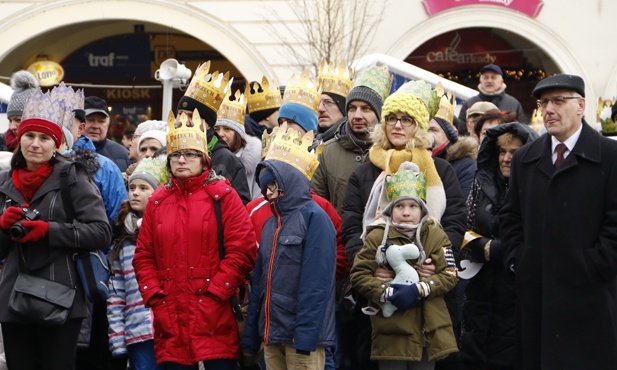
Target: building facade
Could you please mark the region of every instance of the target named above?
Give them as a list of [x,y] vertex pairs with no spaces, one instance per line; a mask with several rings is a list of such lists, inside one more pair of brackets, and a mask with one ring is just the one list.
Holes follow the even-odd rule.
[[[37,61],[46,60],[58,63],[64,70],[64,81],[75,84],[81,83],[99,87],[86,87],[86,95],[95,94],[107,99],[117,114],[114,119],[134,121],[145,117],[157,119],[164,115],[160,110],[161,89],[153,74],[163,60],[173,56],[194,70],[201,61],[213,60],[213,70],[229,70],[235,79],[235,87],[242,87],[245,81],[260,80],[262,75],[271,76],[283,84],[301,68],[283,45],[295,44],[300,49],[307,45],[287,34],[290,27],[302,27],[294,8],[300,2],[291,0],[243,0],[161,1],[104,0],[26,1],[0,1],[0,77],[3,83],[15,71],[27,68]],[[611,98],[617,95],[617,50],[608,47],[614,24],[613,14],[617,14],[617,2],[610,0],[385,0],[371,2],[369,12],[383,12],[378,25],[364,47],[367,53],[382,53],[414,64],[473,88],[477,85],[477,70],[491,61],[504,67],[508,92],[517,97],[530,115],[535,107],[530,89],[543,76],[561,72],[581,75],[587,83],[587,117],[595,116],[597,98]],[[355,1],[347,0],[347,6],[353,6]]]

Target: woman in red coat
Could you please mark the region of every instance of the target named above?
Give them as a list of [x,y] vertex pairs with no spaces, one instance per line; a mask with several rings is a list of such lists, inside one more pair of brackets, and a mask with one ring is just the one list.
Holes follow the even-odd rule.
[[[196,109],[190,119],[184,112],[174,126],[174,115],[170,115],[170,131],[167,136],[167,164],[172,176],[170,184],[160,188],[151,196],[144,214],[133,264],[144,303],[153,310],[154,339],[157,363],[164,363],[167,369],[197,369],[199,361],[203,361],[206,369],[235,369],[240,353],[237,325],[229,300],[244,281],[245,275],[253,269],[256,257],[256,241],[248,214],[236,192],[225,179],[215,174],[205,146],[206,134],[194,122],[202,122]],[[225,257],[220,260],[215,202],[219,202],[224,233]]]

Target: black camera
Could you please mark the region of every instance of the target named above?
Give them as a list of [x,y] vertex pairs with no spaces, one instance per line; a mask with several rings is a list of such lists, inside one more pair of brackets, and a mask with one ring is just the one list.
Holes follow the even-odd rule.
[[40,213],[35,209],[22,208],[24,213],[21,220],[17,222],[10,228],[9,233],[12,238],[15,239],[23,238],[30,230],[30,229],[23,226],[22,223],[23,220],[32,221],[40,219]]

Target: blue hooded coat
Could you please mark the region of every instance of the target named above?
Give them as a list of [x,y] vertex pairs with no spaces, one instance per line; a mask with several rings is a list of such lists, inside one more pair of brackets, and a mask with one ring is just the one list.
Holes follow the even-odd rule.
[[334,305],[335,299],[336,233],[329,216],[311,199],[310,183],[302,173],[290,165],[276,160],[265,160],[258,165],[257,173],[264,167],[272,171],[278,185],[279,196],[271,201],[273,216],[265,222],[261,236],[261,242],[253,278],[253,289],[250,295],[246,327],[241,344],[245,352],[256,353],[262,340],[266,346],[287,343],[301,351],[315,351],[318,346],[331,347],[335,345]]

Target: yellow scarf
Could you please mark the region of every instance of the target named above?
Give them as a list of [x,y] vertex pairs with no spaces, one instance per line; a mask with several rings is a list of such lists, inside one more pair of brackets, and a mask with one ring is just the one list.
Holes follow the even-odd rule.
[[373,146],[369,151],[369,158],[372,163],[383,171],[386,171],[386,176],[397,172],[401,164],[407,161],[415,163],[419,168],[427,177],[427,186],[443,186],[441,179],[436,170],[434,162],[429,152],[425,149],[416,148],[400,150],[391,149],[387,150]]

